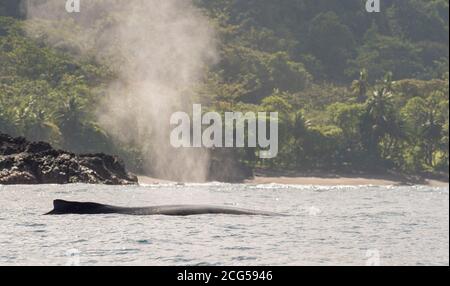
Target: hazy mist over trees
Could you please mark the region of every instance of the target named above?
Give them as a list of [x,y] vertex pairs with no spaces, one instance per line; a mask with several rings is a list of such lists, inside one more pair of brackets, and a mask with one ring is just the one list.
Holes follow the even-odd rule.
[[[197,88],[196,100],[211,110],[222,112],[231,111],[274,111],[280,113],[280,152],[275,160],[263,160],[255,156],[256,149],[247,148],[236,150],[236,157],[250,166],[283,170],[371,171],[387,169],[413,173],[424,172],[448,173],[449,153],[449,0],[384,0],[381,13],[367,13],[362,0],[192,0],[210,20],[217,33],[220,61],[205,72],[204,84]],[[116,142],[97,122],[96,109],[107,92],[106,86],[116,78],[117,68],[114,64],[100,63],[92,57],[74,55],[73,43],[60,43],[58,47],[47,45],[43,38],[30,38],[25,31],[24,11],[20,9],[20,0],[0,0],[0,131],[14,135],[22,135],[32,140],[46,140],[59,147],[78,152],[107,152],[120,155],[131,168],[138,171],[141,167],[142,157],[135,145]],[[66,33],[65,26],[61,25],[54,33]]]

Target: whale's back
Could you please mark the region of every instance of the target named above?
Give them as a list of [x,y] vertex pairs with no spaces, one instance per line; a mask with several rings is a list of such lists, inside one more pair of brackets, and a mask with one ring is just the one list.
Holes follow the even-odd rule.
[[274,216],[278,214],[274,213],[268,212],[250,210],[246,209],[226,207],[215,206],[201,205],[169,205],[167,206],[156,206],[147,208],[143,208],[131,209],[134,214],[139,215],[139,214],[146,215],[156,215],[179,216],[201,215],[208,214],[216,214],[239,215],[253,215]]
[[156,215],[179,216],[187,216],[196,215],[215,214],[242,215],[250,215],[273,216],[280,215],[275,213],[261,211],[257,211],[244,209],[203,205],[183,205],[161,206],[130,208],[119,207],[90,202],[73,202],[62,200],[54,200],[54,209],[46,215],[82,214],[111,214],[115,213],[119,214],[140,215]]

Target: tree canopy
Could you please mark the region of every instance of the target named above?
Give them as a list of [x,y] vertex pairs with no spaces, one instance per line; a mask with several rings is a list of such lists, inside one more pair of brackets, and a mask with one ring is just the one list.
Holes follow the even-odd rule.
[[[384,0],[382,13],[367,13],[362,0],[193,0],[199,9],[208,16],[220,40],[220,62],[208,71],[204,85],[198,89],[199,98],[209,109],[223,112],[233,110],[254,110],[276,111],[280,113],[280,154],[275,160],[260,160],[254,155],[257,150],[245,149],[237,151],[238,158],[250,166],[283,169],[381,170],[392,169],[408,172],[448,172],[449,118],[449,0]],[[133,145],[117,145],[97,123],[95,112],[98,103],[107,91],[106,87],[115,77],[114,68],[89,57],[75,57],[62,48],[52,47],[28,37],[24,31],[24,12],[18,0],[1,0],[0,5],[0,130],[14,135],[23,135],[33,140],[47,140],[58,146],[79,152],[104,151],[128,155],[130,163],[138,169],[140,160]]]

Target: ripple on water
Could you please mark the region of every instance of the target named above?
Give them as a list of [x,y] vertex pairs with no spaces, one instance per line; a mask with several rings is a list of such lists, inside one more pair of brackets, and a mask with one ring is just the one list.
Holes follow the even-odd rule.
[[152,241],[144,239],[142,240],[138,240],[136,241],[139,245],[140,244],[146,245],[153,244]]

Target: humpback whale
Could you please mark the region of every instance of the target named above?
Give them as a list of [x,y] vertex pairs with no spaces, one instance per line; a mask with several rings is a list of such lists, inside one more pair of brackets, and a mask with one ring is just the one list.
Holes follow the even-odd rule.
[[268,216],[277,216],[281,214],[261,211],[256,211],[244,209],[212,206],[204,205],[174,205],[162,206],[140,207],[133,208],[129,207],[120,207],[90,202],[75,202],[60,200],[53,201],[54,209],[45,215],[54,215],[77,214],[83,215],[92,214],[115,214],[136,215],[140,216],[149,215],[183,216],[199,215],[214,214],[237,215]]

